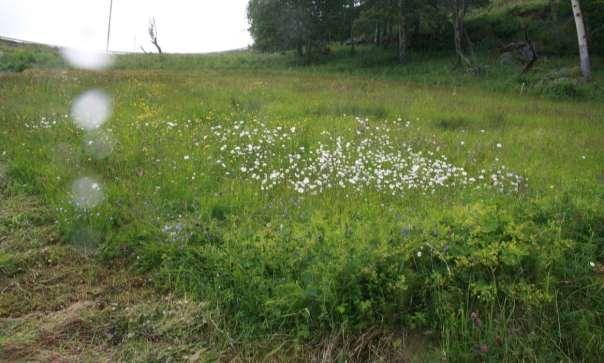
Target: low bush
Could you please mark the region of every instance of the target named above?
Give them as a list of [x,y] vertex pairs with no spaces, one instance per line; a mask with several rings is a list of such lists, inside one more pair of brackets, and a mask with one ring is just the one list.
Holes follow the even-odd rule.
[[35,55],[33,53],[26,51],[20,51],[22,50],[14,52],[0,53],[0,71],[21,72],[31,67],[35,63],[36,59]]
[[[229,315],[239,327],[256,337],[282,332],[308,339],[340,330],[359,332],[372,326],[383,325],[396,329],[403,327],[440,332],[452,358],[463,360],[486,356],[499,361],[512,353],[523,359],[535,354],[555,360],[571,350],[577,358],[604,355],[604,286],[601,273],[604,257],[601,237],[604,233],[604,216],[599,210],[577,205],[569,196],[558,199],[521,203],[510,209],[505,203],[478,202],[445,211],[431,219],[403,229],[376,228],[351,220],[342,223],[341,217],[317,212],[306,222],[270,227],[251,235],[232,230],[214,241],[196,238],[178,243],[157,241],[138,250],[138,266],[146,271],[155,271],[163,284],[213,302]],[[560,345],[551,351],[550,339]]]

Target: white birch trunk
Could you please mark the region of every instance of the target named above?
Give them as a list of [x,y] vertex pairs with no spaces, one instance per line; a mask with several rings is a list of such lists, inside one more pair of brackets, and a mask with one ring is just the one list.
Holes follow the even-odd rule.
[[589,55],[587,37],[583,16],[581,12],[579,0],[571,0],[572,7],[576,25],[578,40],[580,56],[581,64],[581,69],[584,79],[587,81],[591,80],[591,72],[590,59]]

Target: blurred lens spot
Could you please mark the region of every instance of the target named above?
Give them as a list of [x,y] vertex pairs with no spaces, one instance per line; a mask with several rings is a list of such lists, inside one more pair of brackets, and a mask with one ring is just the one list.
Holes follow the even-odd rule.
[[112,110],[112,104],[110,96],[104,92],[99,90],[90,90],[77,97],[72,106],[71,114],[77,125],[81,128],[87,131],[91,131],[98,128],[111,116]]
[[98,181],[88,177],[83,177],[76,180],[72,185],[71,191],[72,193],[72,202],[78,207],[84,209],[91,209],[95,207],[104,200],[104,195],[102,187]]
[[87,154],[98,160],[107,158],[113,151],[115,143],[112,134],[104,130],[96,130],[87,134],[84,139],[84,148]]
[[100,232],[90,227],[82,227],[75,230],[72,234],[70,240],[71,244],[76,247],[84,249],[95,249],[101,241],[102,237]]
[[113,57],[109,54],[100,51],[78,48],[63,48],[61,51],[62,55],[71,66],[78,68],[90,70],[102,70],[111,66],[113,62]]
[[79,160],[78,154],[77,154],[72,146],[66,143],[58,143],[54,149],[54,153],[52,154],[53,162],[57,164],[61,164],[69,166],[74,166],[78,164]]

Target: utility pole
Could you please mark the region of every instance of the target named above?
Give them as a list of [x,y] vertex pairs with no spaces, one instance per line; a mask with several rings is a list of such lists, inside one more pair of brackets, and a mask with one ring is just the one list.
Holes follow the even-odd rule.
[[113,0],[110,0],[109,15],[108,23],[107,36],[106,49],[106,53],[109,53],[110,34],[111,28],[112,9]]

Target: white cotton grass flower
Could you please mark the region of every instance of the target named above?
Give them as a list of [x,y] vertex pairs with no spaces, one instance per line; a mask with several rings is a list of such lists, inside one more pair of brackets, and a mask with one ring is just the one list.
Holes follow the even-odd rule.
[[299,194],[317,195],[332,189],[340,189],[349,192],[360,193],[366,190],[372,190],[394,196],[403,196],[409,193],[435,193],[438,189],[465,188],[491,188],[501,192],[519,192],[526,179],[509,170],[496,159],[497,168],[488,172],[483,169],[480,173],[472,174],[460,166],[452,164],[445,155],[440,154],[440,148],[419,150],[407,143],[400,143],[392,138],[394,129],[400,130],[403,125],[389,125],[371,126],[367,119],[357,118],[357,125],[350,131],[355,131],[356,138],[335,135],[326,130],[320,131],[321,139],[314,145],[295,145],[294,128],[277,127],[272,128],[256,120],[251,122],[237,121],[232,127],[212,126],[209,134],[219,146],[219,153],[213,161],[224,170],[225,176],[238,175],[259,183],[260,191],[267,192],[281,185]]
[[504,146],[500,143],[497,143],[496,146],[497,148],[501,148]]
[[97,129],[103,125],[108,120],[112,113],[112,102],[110,96],[103,91],[94,89],[85,92],[77,97],[72,105],[71,114],[77,126],[86,131],[92,131]]
[[88,177],[81,177],[73,182],[71,189],[72,199],[73,202],[76,207],[88,210],[94,208],[104,200],[104,193],[101,184],[95,179]]
[[595,264],[592,260],[591,262],[590,260],[589,265],[591,268],[595,268],[596,265]]

